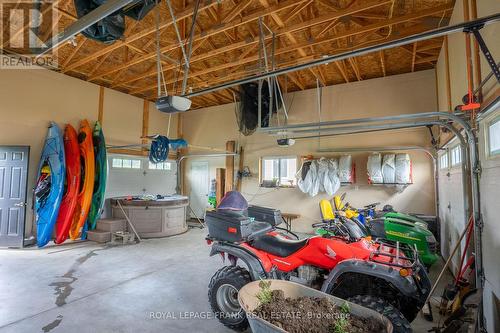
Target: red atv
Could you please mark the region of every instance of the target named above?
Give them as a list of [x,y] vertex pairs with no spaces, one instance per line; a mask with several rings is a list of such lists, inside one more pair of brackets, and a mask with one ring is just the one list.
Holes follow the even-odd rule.
[[[223,211],[207,212],[205,220],[209,229],[208,244],[212,246],[210,255],[220,254],[224,262],[227,255],[230,265],[223,267],[214,274],[209,285],[208,297],[213,311],[224,325],[236,330],[245,330],[248,325],[246,317],[239,305],[237,298],[238,290],[251,281],[268,278],[294,281],[378,311],[390,319],[394,327],[394,333],[411,332],[410,322],[414,319],[423,305],[430,290],[431,285],[425,269],[419,261],[415,249],[403,245],[380,241],[371,241],[364,238],[352,239],[348,233],[325,237],[317,236],[301,240],[294,240],[280,232],[276,226],[282,220],[278,211],[256,206],[250,206],[245,214]],[[242,261],[246,268],[237,265],[238,259]]]

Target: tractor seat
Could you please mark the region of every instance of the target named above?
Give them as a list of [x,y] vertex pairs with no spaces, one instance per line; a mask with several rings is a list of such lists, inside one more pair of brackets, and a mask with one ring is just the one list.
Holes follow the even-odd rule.
[[307,243],[308,239],[298,240],[292,240],[279,236],[268,235],[264,235],[258,237],[251,242],[251,246],[255,248],[269,253],[276,256],[283,257],[287,257],[292,254],[304,247]]

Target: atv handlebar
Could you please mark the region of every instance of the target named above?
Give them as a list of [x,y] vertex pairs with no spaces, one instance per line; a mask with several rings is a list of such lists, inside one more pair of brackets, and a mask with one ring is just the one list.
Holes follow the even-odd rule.
[[380,202],[374,202],[376,203],[372,203],[368,205],[366,205],[363,207],[366,209],[372,209],[381,204]]

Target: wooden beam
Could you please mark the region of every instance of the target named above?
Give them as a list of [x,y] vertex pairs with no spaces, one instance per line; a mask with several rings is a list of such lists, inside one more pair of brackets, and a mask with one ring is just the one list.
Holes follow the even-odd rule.
[[[234,156],[226,156],[225,163],[226,171],[225,188],[225,192],[228,192],[233,190],[234,184]],[[226,150],[230,152],[235,152],[235,141],[227,141],[226,144]]]
[[358,81],[362,81],[363,79],[360,72],[359,68],[356,61],[356,58],[349,58],[348,60],[352,67],[356,77]]
[[379,55],[381,66],[382,72],[384,77],[386,76],[386,72],[385,61],[384,51],[382,50],[379,51]]
[[[334,36],[305,42],[298,44],[284,47],[277,49],[275,55],[279,55],[297,50],[298,48],[316,45],[325,43],[355,35],[365,33],[369,31],[377,30],[384,27],[401,23],[449,10],[453,8],[451,5],[444,5],[398,17],[393,17],[392,19],[345,31]],[[206,74],[235,66],[240,66],[246,63],[259,60],[257,55],[244,59],[240,59],[217,66],[213,66],[198,72],[194,72],[190,73],[190,77]],[[234,45],[228,45],[216,50],[205,53],[204,57],[212,56],[232,50],[236,45],[240,48],[248,45],[258,43],[258,38],[248,42],[239,42]],[[134,82],[140,79],[151,76],[156,75],[156,70],[134,78],[124,82],[123,84]],[[286,27],[286,31],[290,30],[296,30],[298,26]],[[154,89],[154,85],[144,89]],[[400,36],[393,36],[392,39],[396,39]],[[299,26],[304,27],[303,22]],[[198,60],[193,57],[192,61]],[[279,34],[284,33],[282,29]],[[312,21],[319,21],[317,19]]]
[[142,140],[142,144],[148,144],[148,139],[143,137],[145,137],[149,135],[149,106],[150,102],[144,98],[143,103],[143,108],[142,127],[142,135],[140,135],[144,138]]
[[416,60],[417,46],[417,42],[413,43],[413,49],[411,65],[411,72],[414,72],[415,68],[416,61],[414,60]]
[[[211,28],[207,29],[200,34],[196,34],[193,39],[193,42],[197,41],[202,38],[207,38],[212,36],[234,28],[257,20],[261,17],[269,15],[272,13],[280,11],[295,5],[297,4],[297,0],[288,0],[284,2],[268,8],[264,11],[259,10],[248,14],[242,19],[237,19],[232,22],[221,25],[212,26]],[[121,69],[135,65],[139,63],[153,58],[156,56],[156,52],[150,52],[139,60],[118,66],[114,69],[105,73],[99,75],[104,76]],[[179,48],[179,44],[175,42],[167,46],[161,48],[161,52],[167,52]],[[83,60],[71,66],[72,69],[80,66],[85,63]],[[195,56],[190,60],[195,62]],[[306,1],[304,0],[298,0],[299,2]],[[188,16],[193,15],[190,12]]]
[[[192,89],[201,89],[206,87],[220,84],[231,80],[240,78],[248,75],[248,70],[245,66],[237,72],[235,72],[230,75],[225,75],[220,74],[216,76],[213,80],[205,81],[200,85],[194,85]],[[425,32],[428,28],[424,25],[420,25],[420,29],[418,31],[412,27],[407,31],[406,29],[400,30],[400,34],[396,36],[391,37],[386,40],[387,41],[397,40],[404,37],[418,33]],[[309,56],[305,58],[293,59],[290,61],[280,64],[279,68],[284,68],[305,63],[312,60],[320,58],[316,57]],[[338,48],[333,54],[341,53],[347,51],[352,51],[354,47],[347,47],[345,48]],[[376,45],[379,42],[376,40],[370,43],[363,43],[362,47],[365,46]],[[148,86],[148,87],[139,88],[139,91],[144,91],[152,88]],[[244,62],[250,62],[245,60]],[[133,95],[136,92],[132,92]]]
[[100,86],[99,89],[98,109],[98,121],[102,127],[103,124],[103,120],[104,106],[104,98],[105,88],[102,86]]
[[445,55],[444,53],[445,61],[445,76],[446,86],[447,102],[448,110],[449,112],[453,112],[452,106],[451,89],[451,79],[450,72],[449,55],[448,36],[444,36],[444,44],[443,44]]
[[305,88],[304,84],[300,81],[296,73],[288,73],[287,76],[300,90],[304,90]]
[[[474,85],[473,73],[472,64],[472,58],[471,41],[471,37],[469,33],[463,34],[465,39],[466,61],[466,68],[467,88],[473,91]],[[469,0],[463,0],[463,9],[464,21],[470,21],[469,6]],[[474,117],[471,118],[473,123],[475,121]],[[476,110],[471,110],[474,111]]]
[[[383,0],[382,2],[372,1],[333,13],[329,13],[311,20],[288,26],[279,29],[275,32],[277,37],[290,33],[303,30],[309,27],[331,21],[331,20],[353,14],[353,13],[373,8],[389,2],[391,0]],[[249,41],[241,41],[236,43],[230,44],[196,57],[192,57],[191,62],[201,61],[200,60],[212,58],[213,56],[254,44],[257,45],[260,39],[256,37]],[[120,70],[140,63],[147,60],[152,59],[157,55],[154,51],[138,59],[118,66],[113,69],[103,73],[98,74],[97,77],[105,76]],[[269,14],[269,15],[278,11],[276,7],[280,7],[281,11],[286,3],[290,6],[289,1],[270,7],[264,11]],[[173,48],[178,48],[178,44],[165,47],[161,49],[162,52],[166,52]],[[217,31],[220,32],[226,29],[232,28],[232,24],[227,27],[218,28]],[[245,15],[246,23],[251,22],[250,18],[254,15],[250,15],[251,17]],[[371,30],[386,26],[382,24]],[[171,66],[165,70],[174,69],[176,67]],[[254,20],[258,19],[260,16],[255,16]],[[293,4],[298,3],[295,0]],[[295,48],[294,50],[301,48],[301,47]],[[267,39],[271,38],[269,35]]]
[[239,167],[237,179],[237,183],[236,190],[239,192],[241,192],[243,176],[242,178],[242,175],[244,167],[244,149],[241,145],[240,147],[239,152]]
[[345,69],[343,61],[335,61],[334,63],[344,79],[346,83],[349,83],[349,78]]
[[316,34],[315,38],[319,38],[320,37],[328,31],[330,31],[331,28],[332,30],[334,26],[339,24],[340,22],[337,20],[333,20],[323,28],[320,32]]
[[183,115],[182,113],[178,113],[177,116],[177,137],[179,138],[183,138]]
[[64,73],[68,72],[65,69],[66,67],[86,42],[89,39],[84,38],[84,39],[79,40],[78,44],[73,50],[65,59],[63,63],[61,64],[62,72]]
[[144,157],[144,156],[148,156],[148,152],[146,151],[142,151],[130,149],[122,149],[114,148],[110,148],[106,150],[108,153],[115,154],[128,155]]
[[292,19],[313,2],[313,0],[310,0],[306,2],[301,4],[297,4],[299,5],[289,13],[288,13],[286,18],[284,22],[286,24],[292,20]]
[[235,6],[234,6],[232,10],[226,15],[222,21],[222,23],[228,23],[230,22],[238,16],[244,10],[253,2],[251,1],[241,1]]
[[[142,39],[147,36],[156,32],[156,27],[152,27],[147,29],[144,29],[137,33],[133,35],[126,37],[124,41],[117,41],[111,45],[93,53],[93,54],[82,59],[72,64],[68,69],[68,71],[72,70],[81,66],[97,58],[135,41]],[[195,6],[190,6],[181,12],[176,14],[177,21],[180,21],[185,19],[191,17]],[[200,6],[199,11],[203,11],[217,4],[214,0],[209,2],[202,2]],[[172,24],[173,22],[170,17],[166,22],[161,23],[159,27],[161,30],[166,28]]]
[[432,55],[434,56],[430,56],[415,60],[415,64],[419,64],[431,62],[434,62],[438,60],[438,56],[436,55]]
[[225,169],[223,168],[217,168],[216,171],[216,197],[217,207],[218,205],[225,194]]
[[[281,19],[277,13],[274,13],[270,15],[276,23],[280,28],[284,28],[285,24]],[[285,35],[289,41],[293,44],[297,44],[297,40],[296,39],[292,34],[287,32]],[[259,1],[264,8],[266,8],[266,9],[270,7],[269,2],[266,0],[259,0]],[[302,57],[303,57],[307,55],[303,49],[299,47],[298,52]]]
[[[479,45],[476,38],[474,38],[473,41],[474,64],[474,78],[475,88],[479,87],[480,82],[482,81],[481,64]],[[477,5],[476,0],[471,0],[471,19],[473,20],[477,19]],[[482,98],[482,87],[479,88],[479,94],[478,92],[481,101]]]
[[112,53],[113,52],[111,52],[101,57],[101,58],[97,64],[94,67],[91,72],[88,73],[87,78],[91,77],[100,67]]
[[417,52],[422,52],[430,50],[438,49],[442,47],[443,43],[444,42],[440,42],[436,43],[435,42],[425,45],[421,45],[417,48]]

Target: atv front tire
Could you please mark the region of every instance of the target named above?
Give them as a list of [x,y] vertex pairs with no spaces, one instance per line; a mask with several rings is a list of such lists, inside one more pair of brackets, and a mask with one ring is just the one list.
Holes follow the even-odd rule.
[[412,331],[410,324],[407,319],[403,316],[399,310],[398,310],[383,298],[369,295],[358,295],[346,299],[351,302],[371,309],[383,315],[389,319],[393,326],[393,333],[411,333]]
[[234,330],[243,331],[248,328],[248,321],[245,313],[240,306],[237,298],[238,292],[243,286],[251,282],[251,278],[249,272],[244,268],[237,266],[225,266],[216,272],[211,279],[208,289],[208,299],[213,312],[222,324]]

